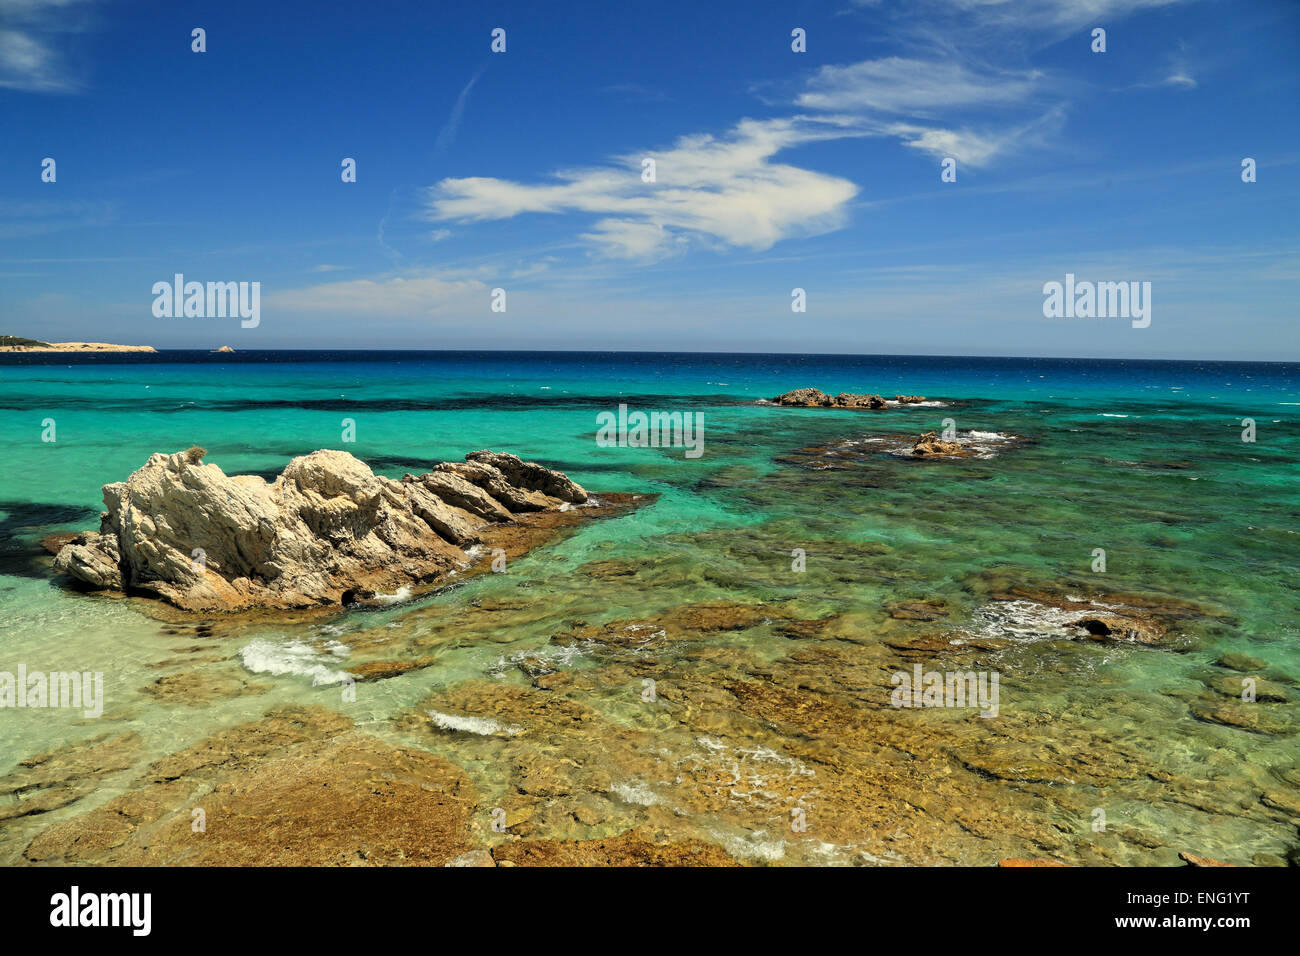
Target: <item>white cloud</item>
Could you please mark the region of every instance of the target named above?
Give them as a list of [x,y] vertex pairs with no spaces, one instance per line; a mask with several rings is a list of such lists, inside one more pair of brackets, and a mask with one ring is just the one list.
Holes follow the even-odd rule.
[[1107,26],[1101,20],[1115,20],[1146,9],[1171,5],[1184,0],[939,0],[939,5],[964,14],[971,14],[984,26],[996,26],[1009,29],[1075,29],[1085,26]]
[[1063,124],[1066,112],[1060,108],[1052,108],[1040,117],[1029,120],[1017,126],[1007,126],[981,131],[918,127],[904,123],[897,123],[884,128],[887,134],[899,137],[906,146],[926,152],[938,158],[954,157],[964,166],[981,167],[1012,150],[1033,148],[1043,145],[1049,133],[1057,132]]
[[64,49],[66,36],[86,29],[85,0],[0,0],[0,11],[6,26],[0,30],[0,87],[31,92],[68,92],[76,90],[79,85],[69,57]]
[[439,133],[434,146],[434,154],[438,155],[444,152],[453,143],[462,120],[470,92],[486,70],[485,64],[471,78],[462,90],[453,106],[448,120]]
[[[775,160],[779,153],[804,143],[852,137],[889,137],[908,148],[937,158],[954,157],[964,169],[986,167],[1015,151],[1050,146],[1065,123],[1066,109],[1062,80],[1021,63],[1017,69],[999,65],[1011,31],[1034,32],[1041,37],[1102,18],[1111,23],[1135,11],[1180,0],[918,0],[925,13],[888,11],[903,23],[908,49],[929,51],[821,67],[784,101],[800,114],[784,118],[742,121],[724,135],[685,135],[669,148],[615,156],[606,163],[558,171],[538,183],[481,177],[445,178],[427,191],[425,216],[435,223],[507,220],[529,213],[590,216],[575,236],[602,258],[654,263],[696,246],[766,250],[785,238],[822,234],[843,227],[858,186],[843,178]],[[1173,66],[1165,84],[1185,88],[1196,83],[1189,72]],[[657,183],[641,181],[642,159],[656,160]],[[935,32],[935,21],[948,22],[961,43]]]
[[807,90],[797,97],[797,105],[806,109],[849,111],[869,110],[920,116],[935,115],[954,108],[1022,103],[1036,88],[1043,75],[1037,71],[977,71],[950,60],[887,57],[844,66],[823,66],[809,82]]
[[325,313],[338,313],[354,316],[433,316],[449,311],[487,311],[489,300],[488,286],[478,280],[452,279],[436,276],[396,276],[379,280],[364,279],[326,283],[303,289],[275,292],[265,296],[265,307]]
[[[1060,117],[1053,110],[1041,119],[1008,123],[1005,113],[1024,113],[1049,86],[1044,73],[1034,70],[997,70],[963,65],[947,57],[931,59],[889,57],[843,66],[823,66],[808,82],[805,90],[794,99],[804,109],[836,111],[837,121],[872,135],[896,137],[906,146],[942,158],[951,156],[967,167],[983,167],[1012,147],[1023,147],[1041,142],[1036,133]],[[953,128],[943,122],[945,115],[985,116],[979,125]],[[987,118],[990,113],[1003,114],[994,119]]]
[[[616,157],[613,164],[558,172],[553,183],[529,184],[484,177],[443,180],[429,191],[429,216],[435,220],[475,221],[511,218],[524,213],[585,212],[603,217],[583,237],[605,256],[653,261],[681,250],[689,240],[761,250],[791,236],[817,234],[839,228],[846,220],[846,208],[859,189],[846,179],[772,161],[778,152],[803,143],[855,134],[830,121],[797,117],[765,121],[743,120],[726,136],[697,135],[682,137],[671,148]],[[642,159],[648,157],[656,161],[656,183],[642,182]]]

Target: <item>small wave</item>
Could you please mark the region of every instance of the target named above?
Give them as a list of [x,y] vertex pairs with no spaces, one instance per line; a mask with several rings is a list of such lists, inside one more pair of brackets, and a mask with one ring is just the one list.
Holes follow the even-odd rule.
[[710,828],[710,832],[720,841],[728,852],[737,857],[765,862],[772,862],[782,859],[785,854],[786,843],[784,839],[770,837],[766,834],[752,832],[741,835]]
[[661,797],[657,794],[646,784],[640,781],[615,782],[610,788],[611,793],[626,803],[642,806],[651,806],[663,802]]
[[1077,636],[1077,632],[1070,631],[1067,627],[1068,622],[1079,617],[1079,610],[1065,611],[1055,607],[1024,600],[996,602],[978,609],[973,616],[971,630],[977,635],[987,637],[1008,637],[1020,641],[1029,641]]
[[[1070,625],[1087,615],[1089,608],[1064,609],[1028,600],[995,601],[980,608],[973,614],[969,631],[978,637],[1009,638],[1018,642],[1027,642],[1079,637],[1080,631]],[[1092,612],[1122,610],[1122,606],[1095,600],[1087,600]]]
[[241,662],[246,669],[253,673],[277,676],[291,675],[311,678],[313,686],[326,686],[340,683],[349,677],[348,673],[328,665],[336,663],[337,655],[327,655],[310,646],[299,641],[283,643],[256,638],[240,651]]
[[487,671],[495,676],[504,673],[507,669],[516,667],[526,662],[540,663],[546,667],[559,670],[574,666],[589,654],[589,645],[575,643],[568,645],[547,645],[539,648],[517,651],[507,655],[501,655]]
[[376,593],[371,600],[373,603],[381,605],[391,605],[405,602],[410,600],[412,595],[411,587],[403,585],[395,593],[391,594]]
[[447,714],[431,710],[426,712],[435,726],[445,730],[470,733],[482,736],[493,736],[498,735],[515,736],[522,732],[522,728],[505,725],[494,719]]

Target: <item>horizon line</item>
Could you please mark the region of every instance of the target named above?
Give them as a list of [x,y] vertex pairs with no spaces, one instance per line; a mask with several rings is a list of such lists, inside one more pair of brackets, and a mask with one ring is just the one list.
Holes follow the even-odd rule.
[[264,353],[315,353],[344,352],[381,354],[400,353],[584,354],[598,355],[607,354],[693,356],[764,356],[818,358],[881,358],[1033,360],[1106,362],[1143,362],[1298,365],[1300,360],[1184,358],[977,354],[970,355],[891,352],[867,353],[841,352],[782,352],[714,350],[682,351],[639,349],[577,349],[555,348],[520,349],[466,348],[426,348],[396,347],[392,348],[294,347],[233,349],[230,353],[201,347],[154,347],[154,352],[122,352],[100,351],[70,352],[46,351],[0,352],[0,358],[7,356],[93,356],[104,357],[162,355],[171,352],[191,352],[223,356]]

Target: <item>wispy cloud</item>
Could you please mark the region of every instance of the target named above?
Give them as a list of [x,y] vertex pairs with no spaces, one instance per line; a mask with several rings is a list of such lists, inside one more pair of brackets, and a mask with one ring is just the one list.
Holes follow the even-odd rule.
[[470,92],[486,70],[487,64],[484,64],[471,78],[459,94],[446,123],[440,131],[434,146],[434,156],[440,155],[448,149],[454,140],[460,126],[465,110]]
[[115,201],[99,200],[0,200],[0,239],[21,238],[108,225],[118,218],[118,205]]
[[88,29],[91,17],[88,0],[0,0],[0,87],[30,92],[49,93],[75,92],[81,85],[80,74],[74,67],[68,48],[71,36]]
[[1062,33],[1087,27],[1102,26],[1144,10],[1174,5],[1187,0],[922,0],[920,6],[937,15],[947,14],[952,20],[969,22],[984,30],[1017,31],[1033,31],[1044,37],[1055,38]]
[[[672,147],[616,157],[610,164],[557,172],[550,183],[532,184],[482,177],[443,180],[429,190],[428,213],[432,220],[465,222],[511,218],[526,213],[587,213],[602,217],[580,236],[604,256],[653,261],[680,251],[692,242],[763,250],[786,237],[826,232],[844,224],[846,208],[859,189],[848,180],[772,160],[778,153],[795,145],[853,134],[833,122],[794,117],[767,121],[745,120],[724,136],[696,135],[682,137]],[[656,182],[642,181],[644,158],[656,161]]]
[[601,88],[601,92],[608,95],[615,95],[634,102],[656,102],[668,99],[667,95],[661,90],[654,89],[635,83],[619,83],[605,86]]
[[458,314],[488,310],[489,288],[480,280],[429,275],[399,275],[380,279],[364,279],[323,283],[303,289],[276,292],[265,296],[267,307],[360,317],[375,316],[411,317],[437,315],[454,309]]
[[846,66],[825,65],[808,81],[806,90],[796,97],[796,104],[805,109],[846,112],[865,110],[922,117],[940,115],[955,108],[1016,104],[1024,101],[1036,90],[1043,78],[1040,71],[1017,71],[977,70],[952,61],[896,57],[864,61]]
[[[953,157],[966,166],[979,167],[987,164],[1012,146],[1040,145],[1042,132],[1059,126],[1064,115],[1058,106],[1034,118],[1023,118],[1024,109],[1047,88],[1046,76],[1039,70],[1004,70],[966,65],[949,58],[897,57],[893,56],[846,65],[822,66],[794,98],[795,105],[806,110],[835,111],[840,122],[872,135],[896,137],[906,146],[940,157]],[[996,116],[975,125],[950,126],[943,118],[952,114]]]

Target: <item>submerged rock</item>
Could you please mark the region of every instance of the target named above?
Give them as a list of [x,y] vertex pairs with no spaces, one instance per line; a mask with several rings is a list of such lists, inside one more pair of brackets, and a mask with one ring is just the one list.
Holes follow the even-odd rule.
[[734,867],[743,865],[722,848],[697,840],[654,842],[641,833],[630,831],[614,838],[582,841],[574,840],[527,840],[504,844],[494,849],[491,854],[499,866],[508,863],[519,866],[644,867]]
[[1180,859],[1184,861],[1187,866],[1201,868],[1228,867],[1235,865],[1227,863],[1208,857],[1204,857],[1192,854],[1185,851],[1180,851],[1178,855]]
[[1225,697],[1241,699],[1246,702],[1256,701],[1285,703],[1290,700],[1290,695],[1285,687],[1276,682],[1262,677],[1243,675],[1237,676],[1226,676],[1210,678],[1205,681],[1212,690]]
[[899,599],[884,603],[884,608],[892,619],[903,620],[934,621],[947,616],[949,612],[946,605],[943,601],[935,599]]
[[997,866],[1004,868],[1043,867],[1068,867],[1068,864],[1053,860],[1047,859],[1025,858],[1006,858],[999,861]]
[[1243,653],[1229,652],[1223,654],[1216,662],[1218,666],[1237,671],[1246,672],[1262,670],[1267,667],[1267,662],[1255,657]]
[[0,822],[43,813],[66,806],[96,791],[107,777],[129,768],[144,749],[140,735],[133,732],[124,732],[116,735],[106,734],[21,760],[15,770],[0,780]]
[[[318,708],[283,708],[267,712],[263,719],[230,728],[151,765],[125,794],[41,830],[23,852],[23,862],[44,864],[283,866],[444,865],[475,849],[471,824],[478,796],[464,772],[445,758],[358,733],[349,718]],[[203,808],[209,826],[196,833],[192,826],[194,808]]]
[[1200,720],[1256,733],[1278,736],[1293,736],[1296,729],[1289,719],[1272,709],[1275,705],[1265,703],[1224,700],[1201,697],[1190,702],[1191,715]]
[[513,456],[485,451],[473,453],[465,463],[442,463],[430,474],[395,480],[374,474],[366,464],[343,451],[319,451],[293,459],[272,483],[254,475],[226,475],[218,466],[203,463],[204,449],[194,448],[178,454],[155,454],[125,481],[104,486],[100,532],[79,535],[59,549],[54,566],[90,587],[149,594],[185,610],[235,610],[256,607],[289,609],[346,603],[347,597],[426,582],[468,565],[464,549],[482,542],[484,529],[514,519],[516,512],[550,511],[587,500],[587,493],[567,476]]

